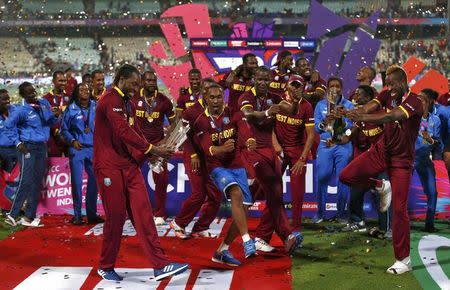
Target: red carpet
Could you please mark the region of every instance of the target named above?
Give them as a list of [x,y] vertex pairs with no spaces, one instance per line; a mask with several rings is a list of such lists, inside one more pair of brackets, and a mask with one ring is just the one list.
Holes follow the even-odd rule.
[[[67,222],[71,217],[52,216],[42,218],[46,227],[35,229],[25,229],[0,242],[0,289],[12,289],[18,285],[41,267],[93,267],[80,289],[93,289],[101,280],[96,271],[101,243],[101,236],[83,235],[93,226],[74,227]],[[224,289],[225,284],[218,287],[212,285],[200,287],[196,284],[201,270],[234,270],[231,283],[230,289],[292,289],[292,281],[290,272],[291,266],[290,258],[283,254],[262,255],[248,260],[244,260],[241,240],[234,242],[230,250],[238,260],[244,261],[242,266],[234,268],[218,265],[210,261],[211,257],[221,240],[217,239],[191,239],[184,241],[175,238],[163,237],[161,240],[163,248],[172,261],[189,262],[192,270],[183,287],[174,289]],[[144,256],[137,237],[123,237],[122,244],[116,268],[149,268],[153,267]],[[167,280],[157,286],[157,289],[173,289],[168,286],[171,280]],[[256,218],[249,221],[250,230],[254,230],[257,224]],[[272,244],[279,246],[283,245],[280,240],[275,235]],[[228,220],[223,229],[222,234],[229,227]]]

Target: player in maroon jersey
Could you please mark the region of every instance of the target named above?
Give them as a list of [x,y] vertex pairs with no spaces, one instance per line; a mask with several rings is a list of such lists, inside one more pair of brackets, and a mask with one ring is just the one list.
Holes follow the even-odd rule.
[[[53,84],[53,88],[48,93],[43,96],[50,104],[54,110],[64,111],[69,102],[69,96],[66,94],[65,89],[67,82],[65,75],[63,71],[54,71],[52,80]],[[51,126],[50,137],[47,144],[48,148],[48,157],[58,157],[67,156],[67,147],[64,141],[60,131],[61,127],[61,123],[59,123]]]
[[[164,137],[164,117],[167,117],[171,125],[175,119],[175,114],[171,100],[163,94],[158,91],[157,84],[157,75],[152,71],[146,71],[141,76],[142,87],[137,94],[133,96],[132,100],[136,110],[136,124],[148,142],[152,144],[158,144]],[[162,173],[152,172],[155,185],[154,196],[154,218],[156,226],[164,224],[166,199],[168,182],[168,178],[167,163],[164,163]]]
[[[304,57],[301,57],[296,60],[294,70],[306,81],[304,92],[304,98],[309,101],[314,109],[315,109],[317,103],[324,97],[327,90],[327,83],[322,79],[317,71],[313,71],[311,64],[308,59]],[[319,134],[315,134],[315,138],[311,150],[312,159],[316,159],[317,153],[317,149],[320,142],[320,138]]]
[[187,264],[170,263],[161,246],[153,219],[152,211],[144,180],[140,168],[141,160],[136,159],[135,156],[154,155],[168,159],[174,151],[166,146],[155,146],[150,143],[134,130],[133,106],[130,99],[139,85],[139,71],[131,65],[123,65],[118,69],[113,82],[113,88],[108,90],[98,103],[95,120],[94,143],[94,152],[93,163],[98,187],[101,194],[106,217],[103,232],[103,238],[100,262],[98,273],[105,280],[120,281],[124,279],[118,275],[114,269],[121,242],[123,227],[128,213],[136,230],[145,254],[153,265],[155,280],[160,280],[170,276],[182,273],[188,268]]
[[[220,206],[222,195],[207,174],[204,153],[200,148],[198,141],[192,130],[188,131],[188,138],[183,145],[183,157],[185,169],[188,176],[191,188],[191,195],[184,201],[181,209],[176,218],[170,223],[170,227],[175,231],[175,235],[179,238],[184,239],[188,238],[185,228],[192,220],[200,209],[202,209],[199,218],[193,227],[191,237],[216,237],[209,230],[209,226],[215,218]],[[205,104],[201,94],[199,94],[198,101],[182,112],[182,121],[190,124],[192,129],[195,120],[205,111]],[[212,78],[202,80],[201,93],[204,94],[209,86],[216,83]]]
[[291,51],[284,50],[279,53],[277,57],[276,68],[272,70],[272,81],[270,84],[270,90],[275,93],[283,97],[291,73],[293,62],[293,57]]
[[304,79],[297,75],[291,75],[288,82],[285,100],[279,104],[283,107],[288,106],[284,111],[292,112],[288,114],[281,112],[276,115],[275,134],[275,138],[274,143],[278,143],[281,148],[283,164],[282,167],[282,173],[289,165],[290,173],[290,181],[292,204],[292,225],[295,231],[301,230],[301,223],[303,199],[305,191],[305,178],[307,157],[314,141],[315,132],[314,127],[314,113],[311,104],[303,98]]
[[[369,122],[377,124],[384,124],[384,134],[376,144],[351,162],[340,174],[340,180],[344,183],[369,188],[375,188],[380,192],[381,198],[380,211],[387,211],[392,197],[393,219],[392,229],[394,250],[396,261],[392,266],[387,269],[387,273],[394,274],[401,274],[411,270],[411,263],[409,254],[410,248],[410,238],[409,217],[407,212],[408,196],[412,174],[415,150],[415,145],[424,108],[418,96],[409,90],[405,71],[400,66],[391,66],[387,71],[386,83],[388,90],[383,91],[374,99],[362,107],[348,111],[344,115],[356,122]],[[391,186],[384,180],[373,179],[383,171],[388,171]],[[387,108],[385,113],[372,114],[382,108]]]
[[178,99],[176,108],[177,116],[177,120],[181,118],[182,113],[188,108],[192,106],[197,103],[197,102],[201,97],[201,83],[202,77],[201,72],[198,68],[194,68],[189,71],[188,75],[189,83],[189,88],[180,88],[180,94]]
[[324,97],[327,90],[327,85],[326,81],[321,78],[318,72],[313,70],[311,64],[308,59],[304,57],[301,57],[296,60],[294,69],[306,82],[304,91],[304,97],[310,102],[314,110],[317,103]]
[[[383,125],[364,122],[355,122],[352,128],[350,136],[344,135],[340,143],[342,144],[352,142],[353,148],[353,159],[357,157],[367,150],[380,139],[383,133],[384,129]],[[357,186],[352,186],[350,190],[349,217],[349,223],[341,230],[345,232],[364,232],[367,230],[364,218],[364,212],[363,208],[364,204],[364,195],[368,189]],[[378,211],[378,227],[374,227],[369,231],[369,235],[374,237],[385,238],[390,237],[392,234],[390,230],[390,212],[389,210],[385,212]],[[355,91],[354,97],[355,105],[362,106],[371,101],[375,96],[373,87],[366,85],[360,85]],[[388,179],[387,173],[383,172],[377,177],[380,179]]]
[[94,99],[98,102],[102,96],[106,91],[105,84],[105,76],[103,71],[101,70],[95,70],[91,73],[92,81],[92,91],[91,93]]
[[270,251],[271,247],[268,245],[274,230],[285,243],[286,252],[291,253],[299,246],[303,238],[299,232],[293,232],[289,225],[284,207],[282,196],[282,178],[281,173],[277,166],[278,159],[272,144],[272,132],[274,127],[276,114],[280,112],[280,107],[278,104],[282,101],[282,97],[269,91],[269,85],[272,79],[270,69],[264,66],[255,69],[255,87],[251,90],[242,94],[239,99],[239,103],[241,110],[245,115],[250,126],[252,133],[255,137],[257,143],[256,150],[252,151],[244,150],[242,152],[247,167],[254,168],[255,177],[265,194],[266,200],[266,205],[258,227],[255,242],[257,249],[261,250]]
[[450,106],[450,77],[448,80],[448,92],[447,92],[443,94],[438,97],[437,102],[438,103],[444,106]]
[[67,82],[67,86],[66,84],[65,90],[68,96],[72,96],[73,91],[75,87],[76,87],[78,83],[76,79],[73,76],[73,72],[72,68],[69,68],[65,70],[65,74]]
[[[378,93],[374,87],[373,88],[372,83],[375,77],[376,77],[376,73],[375,69],[369,66],[365,66],[361,68],[360,68],[358,72],[357,71],[356,79],[359,83],[359,86],[366,85],[371,87],[374,92],[375,98],[378,94]],[[354,101],[356,92],[358,88],[348,97],[348,100],[353,101],[351,102],[356,103],[356,101]]]
[[246,149],[253,150],[256,146],[256,141],[252,136],[245,118],[241,112],[233,114],[229,107],[225,107],[224,101],[223,90],[219,84],[213,84],[208,89],[205,98],[207,107],[203,114],[200,115],[195,122],[193,130],[199,140],[200,145],[205,154],[207,173],[218,187],[231,202],[231,208],[233,221],[227,232],[225,237],[212,259],[215,262],[222,263],[233,266],[238,266],[241,264],[239,260],[235,259],[228,250],[229,246],[239,233],[242,238],[245,255],[245,259],[256,254],[256,250],[254,242],[250,237],[248,231],[246,214],[248,206],[253,204],[251,193],[248,185],[246,172],[240,155],[240,151],[236,150],[237,136],[241,134],[241,139],[245,139]]
[[238,99],[242,93],[249,90],[253,87],[254,81],[253,82],[254,71],[258,66],[257,59],[255,55],[251,53],[246,53],[242,58],[242,65],[240,65],[234,70],[224,75],[224,77],[219,82],[223,89],[228,89],[229,94],[228,97],[228,102],[227,106],[230,108],[233,113],[239,111],[238,104]]

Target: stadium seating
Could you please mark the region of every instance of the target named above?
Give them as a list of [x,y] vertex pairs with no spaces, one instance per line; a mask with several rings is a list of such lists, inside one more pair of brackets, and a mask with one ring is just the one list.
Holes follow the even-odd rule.
[[24,10],[28,10],[34,12],[44,12],[47,14],[59,14],[57,13],[70,14],[80,12],[84,10],[84,6],[82,0],[48,0],[44,1],[38,0],[19,0],[19,2],[22,6]]
[[91,38],[58,38],[36,37],[32,37],[27,39],[31,45],[38,47],[42,47],[46,44],[52,44],[52,47],[47,46],[44,48],[43,55],[44,60],[47,57],[56,62],[66,62],[74,64],[74,67],[77,69],[84,64],[97,65],[100,60],[100,55],[98,49],[94,45],[94,40]]
[[160,6],[158,1],[151,0],[141,1],[135,1],[101,0],[97,0],[95,3],[95,13],[99,13],[103,11],[108,11],[114,14],[117,13],[123,13],[124,7],[126,7],[129,9],[125,9],[131,13],[151,13],[160,12]]
[[33,72],[42,67],[41,66],[25,47],[21,40],[17,38],[2,38],[0,39],[2,47],[0,54],[0,70],[2,73],[2,75],[14,76]]
[[144,57],[148,57],[148,49],[149,45],[155,41],[163,39],[162,38],[136,37],[107,38],[106,37],[102,39],[106,45],[108,49],[109,54],[112,56],[112,60],[119,63],[124,62],[134,62],[138,59],[140,54],[142,53]]

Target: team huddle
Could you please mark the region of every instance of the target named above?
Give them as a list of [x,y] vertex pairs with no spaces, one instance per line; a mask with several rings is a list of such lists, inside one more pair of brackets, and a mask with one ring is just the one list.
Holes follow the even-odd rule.
[[[339,177],[337,189],[337,211],[332,220],[344,224],[343,231],[366,231],[363,206],[365,192],[375,192],[379,200],[378,227],[371,229],[368,234],[383,238],[392,237],[396,262],[386,270],[391,274],[400,274],[411,271],[408,206],[408,194],[413,169],[417,170],[428,198],[425,230],[433,231],[437,197],[434,167],[429,155],[444,159],[449,168],[449,143],[450,115],[449,102],[443,105],[437,104],[438,94],[427,88],[418,96],[409,90],[406,74],[401,67],[391,66],[386,73],[386,90],[379,93],[371,86],[376,73],[371,67],[362,67],[356,76],[361,85],[346,99],[342,94],[344,84],[340,78],[332,77],[325,81],[305,57],[296,58],[288,51],[281,51],[273,70],[258,64],[256,56],[250,53],[243,56],[242,64],[218,81],[203,77],[200,70],[193,68],[189,73],[189,87],[181,89],[175,106],[169,98],[158,91],[156,74],[152,71],[141,73],[132,65],[124,65],[117,71],[111,89],[94,85],[84,78],[81,84],[73,86],[70,99],[64,90],[67,80],[62,72],[53,75],[54,90],[43,99],[38,99],[32,83],[22,83],[18,89],[23,101],[21,106],[9,105],[8,92],[0,91],[0,108],[2,112],[0,155],[2,159],[11,160],[17,147],[24,182],[20,184],[6,222],[12,225],[41,226],[36,213],[40,180],[44,176],[47,144],[52,154],[61,154],[65,149],[70,161],[74,204],[73,225],[83,224],[81,210],[83,169],[87,174],[86,211],[88,223],[103,222],[96,210],[97,192],[101,194],[105,215],[102,250],[98,272],[104,279],[118,281],[123,280],[114,270],[126,216],[131,219],[147,256],[155,269],[155,279],[159,280],[184,272],[188,264],[169,262],[159,242],[156,227],[165,223],[167,217],[165,211],[168,178],[167,161],[177,148],[165,144],[179,122],[189,128],[186,141],[182,145],[184,163],[192,194],[183,202],[180,212],[169,223],[177,238],[216,237],[208,228],[216,216],[224,197],[231,202],[232,222],[216,251],[212,255],[212,261],[236,267],[246,262],[235,258],[229,249],[234,240],[241,238],[245,260],[262,253],[277,250],[269,244],[275,232],[283,242],[286,254],[290,255],[301,248],[302,209],[305,190],[306,162],[316,159],[314,182],[317,187],[318,211],[312,222],[320,223],[324,221],[328,186],[334,173]],[[155,183],[154,202],[152,207],[140,168],[144,161],[152,163],[163,159],[162,170],[152,172]],[[246,213],[255,200],[265,200],[266,204],[254,237],[249,235]],[[284,206],[282,175],[289,167],[293,217],[289,220]],[[185,228],[198,215],[192,231],[188,233]],[[20,211],[26,199],[27,203],[24,217],[19,219]],[[92,78],[100,77],[98,71]]]

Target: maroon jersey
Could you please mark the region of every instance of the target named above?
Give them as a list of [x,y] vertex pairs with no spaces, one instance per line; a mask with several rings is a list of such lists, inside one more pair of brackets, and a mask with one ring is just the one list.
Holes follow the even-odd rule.
[[[309,81],[306,81],[306,84],[304,90],[305,93],[313,93],[319,90],[320,91],[326,92],[327,90],[327,86],[326,82],[322,79],[320,78],[317,82],[313,83]],[[310,101],[311,104],[314,110],[318,101],[321,101],[319,100],[312,102]]]
[[353,152],[353,157],[355,158],[370,148],[370,146],[378,141],[382,135],[383,131],[383,125],[379,125],[371,123],[361,122],[357,122],[353,125],[358,128],[358,135],[352,136]]
[[281,113],[276,115],[275,132],[277,139],[279,143],[283,148],[288,147],[292,147],[303,146],[306,141],[305,137],[306,135],[305,131],[305,127],[310,126],[314,126],[314,114],[312,106],[309,102],[302,98],[299,103],[297,111],[291,114],[286,115]]
[[[51,156],[57,157],[58,156],[62,156],[62,153],[67,154],[66,144],[63,139],[58,136],[62,124],[63,123],[59,122],[50,126],[50,137],[47,144],[48,144],[49,154]],[[70,100],[65,91],[59,95],[54,94],[53,90],[51,90],[42,97],[49,101],[49,102],[52,107],[59,107],[63,112],[68,104]]]
[[247,140],[247,139],[251,138],[251,133],[246,123],[246,120],[242,112],[238,112],[233,115],[229,108],[225,108],[224,112],[217,118],[211,116],[207,110],[196,119],[193,130],[200,144],[201,148],[205,155],[206,159],[206,164],[208,172],[210,172],[217,167],[230,168],[244,168],[244,166],[240,154],[240,150],[219,155],[212,155],[211,146],[220,146],[230,139],[235,140],[235,145],[237,144],[238,134],[243,136],[239,137]]
[[69,77],[71,78],[67,78],[67,83],[65,88],[65,92],[66,92],[68,96],[71,96],[75,87],[78,85],[77,80],[73,77]]
[[418,134],[421,119],[424,110],[422,103],[417,95],[409,91],[401,100],[395,100],[391,95],[390,90],[385,90],[378,95],[374,100],[389,112],[391,110],[397,107],[401,109],[406,115],[407,119],[384,124],[384,134],[378,143],[383,142],[384,148],[386,155],[390,160],[390,164],[395,167],[411,167],[414,159],[415,148],[415,144]]
[[[276,104],[282,101],[282,97],[276,94],[269,92],[267,96],[263,98],[256,97],[256,91],[253,87],[251,90],[246,92],[239,97],[239,102],[240,110],[246,107],[250,107],[257,111],[264,111],[269,109],[271,105]],[[273,118],[269,118],[257,124],[250,124],[251,131],[256,140],[257,144],[257,148],[263,148],[272,147],[272,131],[274,127],[275,122]]]
[[200,115],[204,113],[205,108],[204,106],[204,102],[201,97],[199,100],[183,112],[182,117],[183,121],[189,123],[191,130],[189,130],[187,134],[188,138],[183,145],[183,149],[185,156],[190,156],[201,153],[201,151],[198,145],[198,142],[192,129],[194,124],[196,120]]
[[155,144],[164,138],[164,119],[165,115],[169,119],[173,119],[175,116],[172,103],[169,98],[157,91],[156,90],[153,97],[150,101],[145,99],[143,89],[141,89],[138,95],[133,96],[132,101],[136,111],[135,115],[136,117],[136,124],[149,143]]
[[70,100],[70,99],[64,90],[61,95],[58,95],[54,94],[53,90],[51,90],[42,97],[49,101],[50,105],[53,107],[59,107],[64,111]]
[[192,106],[202,97],[199,95],[194,95],[192,90],[193,89],[189,88],[182,94],[180,94],[179,99],[178,97],[176,109],[179,110],[183,111]]
[[[354,104],[356,104],[356,100],[354,100],[356,94],[356,90],[358,89],[355,89],[348,98],[348,100],[352,102]],[[378,93],[376,89],[372,86],[371,87],[374,93],[374,97],[377,97],[378,95]]]
[[230,87],[227,87],[226,82],[226,80],[231,72],[229,72],[219,81],[219,85],[221,85],[223,89],[228,89],[229,93],[227,106],[230,108],[232,113],[239,111],[238,101],[240,96],[245,92],[251,90],[254,84],[253,79],[247,80],[245,80],[241,77],[239,77],[235,76],[232,83]]
[[447,93],[440,95],[437,100],[438,103],[445,106],[450,106],[450,92],[447,92]]
[[152,145],[139,133],[134,128],[134,114],[131,101],[127,100],[120,88],[115,87],[111,89],[108,89],[97,105],[95,121],[94,142],[94,152],[93,163],[95,169],[126,169],[133,165],[139,165],[140,161],[136,159],[134,153],[147,154],[151,149]]
[[270,84],[270,91],[281,96],[284,96],[284,93],[286,89],[286,86],[290,76],[290,72],[283,73],[277,69],[273,69],[275,70],[272,70],[272,81]]

